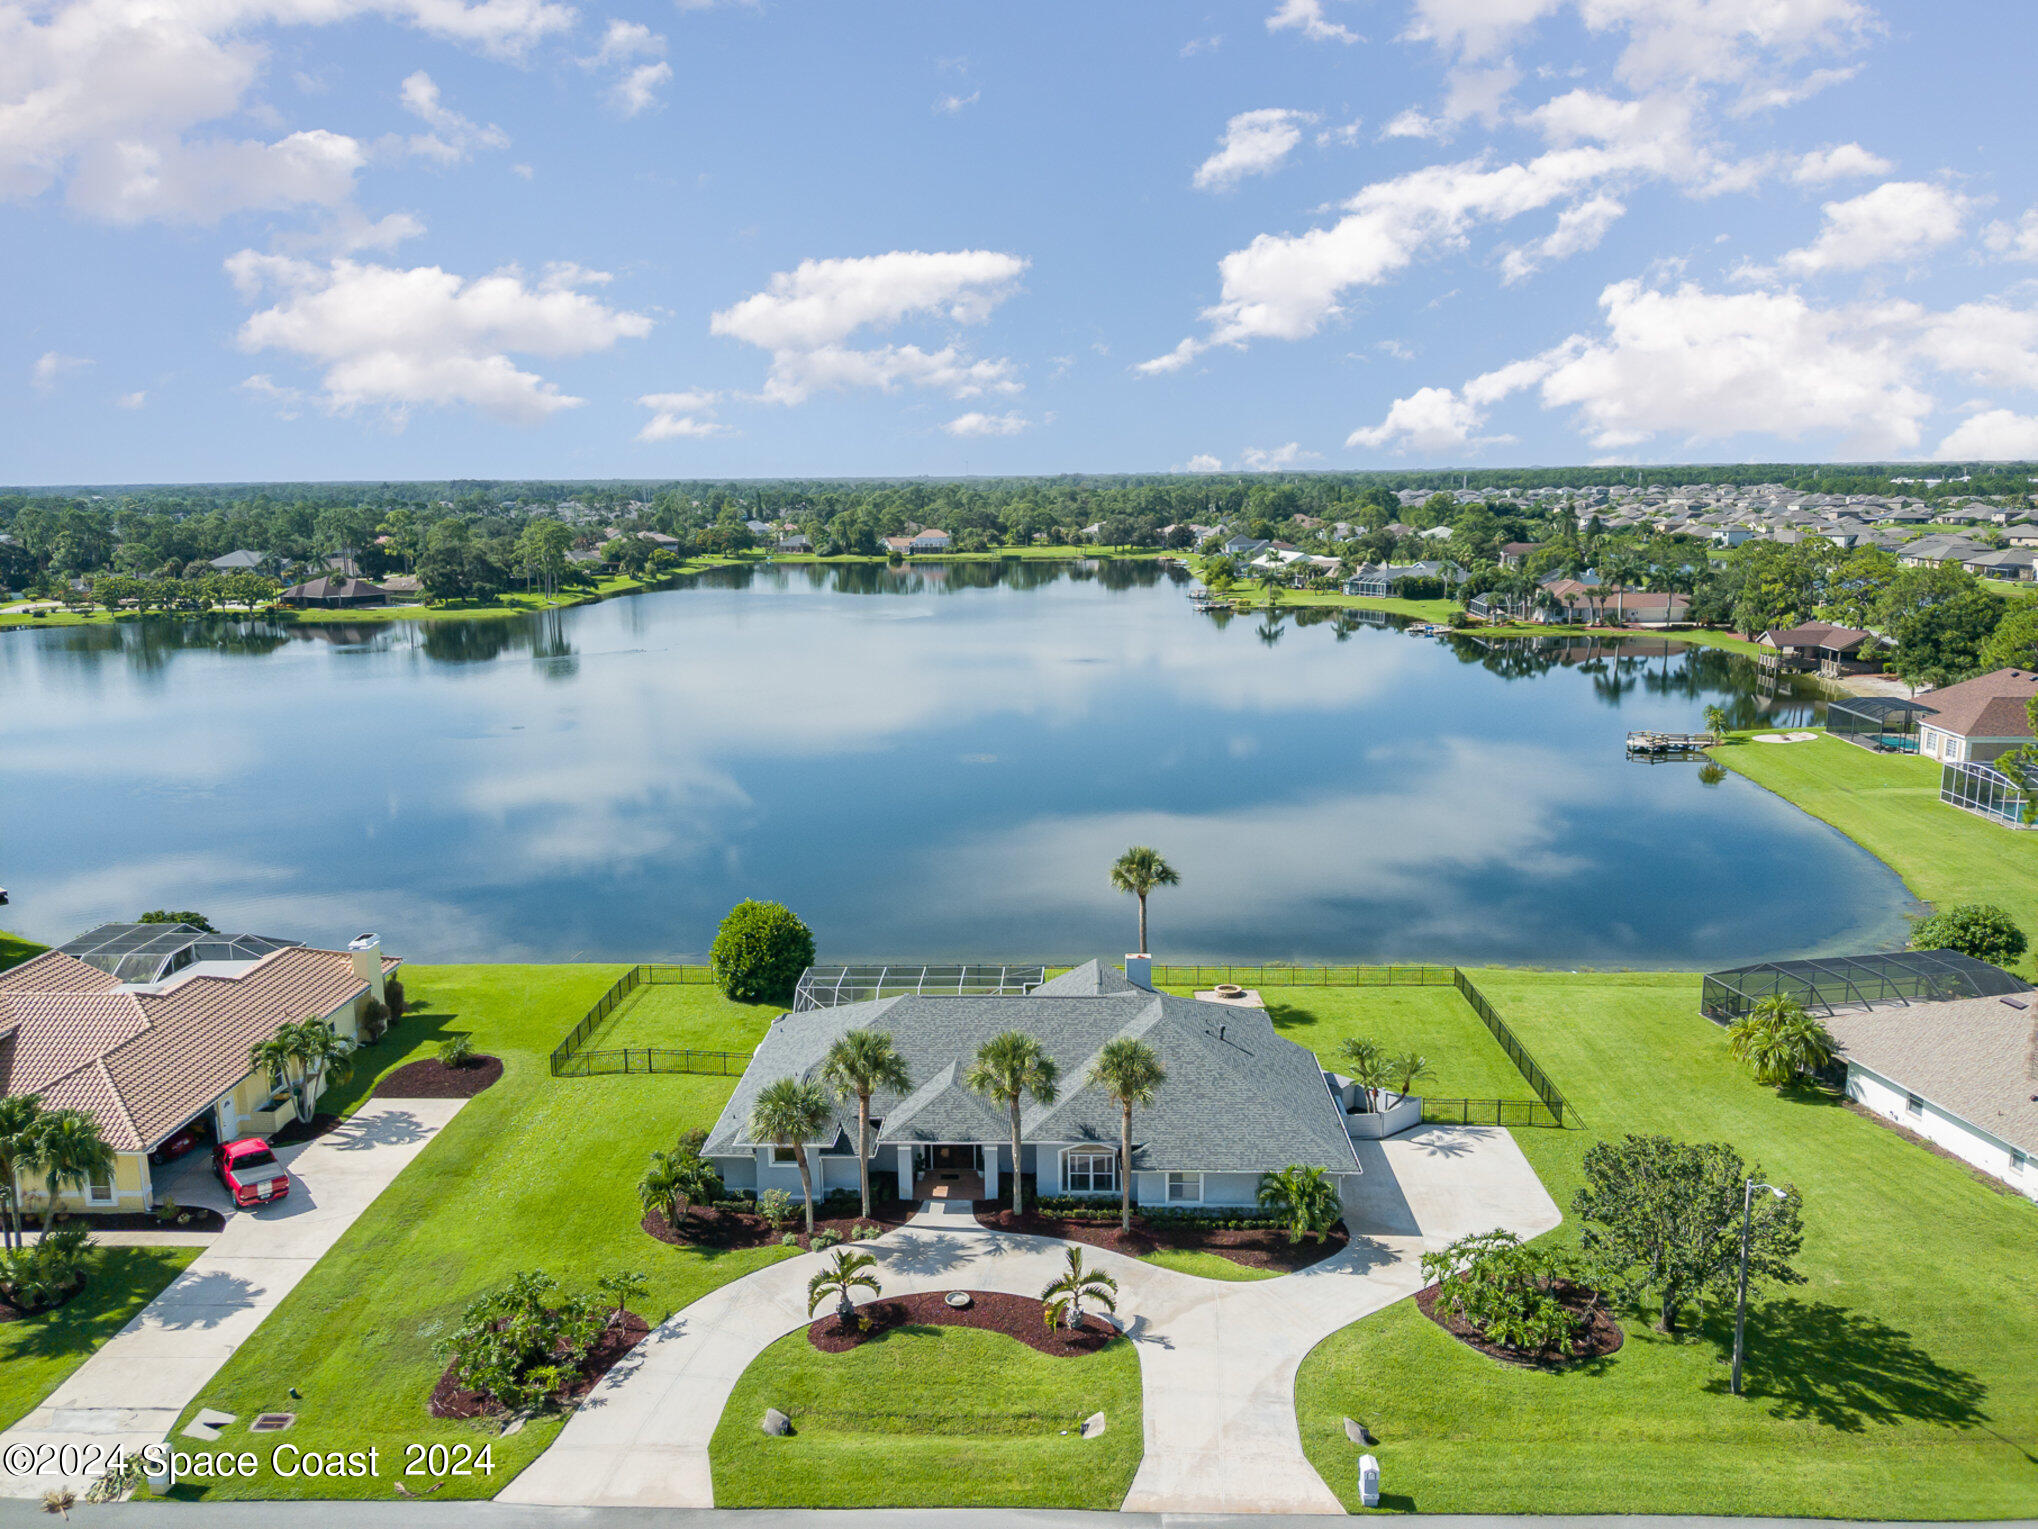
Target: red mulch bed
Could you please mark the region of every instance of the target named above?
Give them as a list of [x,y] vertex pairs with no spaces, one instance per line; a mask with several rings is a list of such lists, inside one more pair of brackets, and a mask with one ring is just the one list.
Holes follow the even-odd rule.
[[1342,1221],[1319,1241],[1289,1242],[1286,1231],[1270,1229],[1210,1229],[1173,1225],[1144,1225],[1135,1210],[1133,1230],[1122,1233],[1115,1219],[1104,1222],[1044,1215],[1031,1211],[1015,1218],[1009,1207],[990,1209],[995,1202],[979,1201],[975,1212],[978,1223],[990,1229],[1075,1241],[1137,1257],[1158,1250],[1198,1251],[1215,1254],[1247,1267],[1288,1273],[1308,1267],[1344,1251],[1350,1237]]
[[474,1054],[465,1066],[451,1067],[435,1058],[422,1059],[395,1069],[378,1084],[374,1097],[388,1099],[471,1098],[483,1092],[501,1078],[505,1066],[500,1059],[491,1055]]
[[313,1140],[334,1130],[344,1123],[341,1117],[328,1113],[315,1113],[313,1120],[309,1124],[293,1119],[268,1138],[272,1147],[296,1145]]
[[1463,1343],[1495,1359],[1523,1367],[1556,1369],[1609,1355],[1621,1348],[1625,1336],[1617,1320],[1602,1306],[1594,1310],[1591,1304],[1596,1294],[1591,1288],[1568,1281],[1557,1281],[1553,1287],[1561,1305],[1582,1322],[1590,1319],[1582,1339],[1576,1342],[1572,1352],[1528,1353],[1489,1342],[1461,1318],[1438,1309],[1440,1287],[1434,1284],[1416,1293],[1415,1301],[1423,1314]]
[[1117,1328],[1101,1316],[1086,1315],[1078,1329],[1047,1328],[1040,1300],[1002,1292],[968,1291],[972,1305],[959,1309],[946,1305],[946,1292],[929,1292],[860,1304],[855,1312],[871,1322],[868,1332],[845,1326],[833,1312],[811,1323],[806,1333],[813,1347],[827,1353],[845,1352],[906,1325],[964,1327],[1001,1333],[1054,1357],[1073,1357],[1097,1352],[1120,1336]]
[[[756,1213],[717,1209],[693,1209],[683,1219],[682,1227],[676,1232],[660,1211],[649,1211],[641,1218],[640,1227],[655,1239],[671,1245],[717,1250],[740,1249],[780,1243],[783,1235]],[[918,1211],[918,1201],[873,1201],[873,1215],[867,1220],[859,1215],[816,1217],[816,1231],[833,1230],[847,1240],[854,1225],[875,1223],[885,1230],[901,1226]],[[799,1236],[802,1246],[806,1245],[803,1214],[796,1205],[794,1219],[785,1229]]]
[[[551,1394],[552,1401],[563,1405],[583,1398],[604,1375],[650,1333],[649,1325],[634,1312],[625,1312],[622,1322],[606,1327],[585,1358],[575,1379]],[[467,1419],[501,1414],[504,1408],[491,1397],[459,1386],[450,1363],[432,1392],[428,1407],[431,1416],[442,1418]]]

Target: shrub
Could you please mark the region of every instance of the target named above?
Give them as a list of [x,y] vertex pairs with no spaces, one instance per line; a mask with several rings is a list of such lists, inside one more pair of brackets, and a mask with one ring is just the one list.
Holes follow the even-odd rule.
[[538,1269],[514,1273],[505,1284],[474,1299],[463,1311],[457,1329],[438,1346],[453,1363],[459,1384],[489,1397],[514,1412],[542,1404],[576,1370],[603,1328],[605,1318],[594,1296],[563,1291],[555,1279]]
[[800,1247],[799,1234],[788,1231],[780,1235],[780,1245],[788,1247]]
[[1499,1230],[1467,1237],[1421,1257],[1423,1278],[1439,1286],[1438,1306],[1463,1320],[1489,1342],[1523,1353],[1539,1353],[1569,1348],[1577,1336],[1578,1320],[1558,1301],[1553,1284],[1570,1272],[1562,1256],[1541,1244],[1522,1244],[1514,1233]]
[[784,1189],[774,1188],[763,1191],[757,1198],[756,1211],[775,1230],[784,1227],[792,1218],[794,1211],[793,1199],[790,1193]]
[[169,1225],[177,1221],[180,1209],[173,1197],[165,1195],[154,1209],[154,1214],[159,1223]]
[[389,1023],[393,1025],[400,1022],[406,1010],[406,992],[403,984],[399,979],[393,977],[386,979],[384,1000],[389,1016]]
[[475,1053],[471,1038],[464,1034],[456,1034],[448,1037],[440,1043],[437,1049],[438,1060],[447,1067],[460,1068],[469,1066]]
[[800,974],[814,962],[815,946],[811,930],[780,903],[748,900],[736,905],[724,919],[711,949],[710,960],[717,984],[728,998],[745,1002],[790,1003]]
[[383,1002],[370,998],[363,1008],[360,1027],[363,1038],[367,1044],[375,1044],[389,1028],[389,1009]]
[[824,1229],[817,1232],[810,1241],[810,1249],[818,1251],[834,1247],[844,1241],[843,1234],[833,1229]]
[[14,1305],[29,1311],[39,1310],[68,1298],[82,1282],[96,1253],[84,1226],[57,1224],[33,1244],[0,1254],[0,1288]]
[[2028,946],[2027,936],[1999,906],[1975,903],[1957,906],[1915,921],[1910,942],[1915,949],[1951,949],[1993,965],[2007,966],[2024,954]]

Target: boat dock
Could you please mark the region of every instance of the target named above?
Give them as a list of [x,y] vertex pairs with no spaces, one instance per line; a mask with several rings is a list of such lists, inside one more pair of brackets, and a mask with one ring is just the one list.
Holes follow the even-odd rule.
[[1630,731],[1626,738],[1626,752],[1629,756],[1656,757],[1697,753],[1720,742],[1716,735],[1704,733],[1674,733],[1651,731]]

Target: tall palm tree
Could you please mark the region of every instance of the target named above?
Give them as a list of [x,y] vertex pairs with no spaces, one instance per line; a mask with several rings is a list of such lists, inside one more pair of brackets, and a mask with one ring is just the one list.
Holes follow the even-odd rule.
[[1044,1321],[1050,1329],[1058,1325],[1073,1328],[1080,1326],[1083,1318],[1083,1304],[1087,1301],[1115,1314],[1117,1289],[1115,1279],[1105,1271],[1086,1266],[1079,1247],[1071,1245],[1067,1249],[1064,1271],[1042,1291]]
[[1086,1078],[1090,1085],[1099,1088],[1119,1105],[1121,1113],[1121,1136],[1119,1156],[1121,1187],[1121,1231],[1130,1231],[1131,1143],[1131,1121],[1134,1107],[1150,1107],[1167,1075],[1151,1045],[1132,1037],[1119,1037],[1107,1043],[1099,1052]]
[[1008,1112],[1012,1154],[1011,1199],[1014,1215],[1025,1212],[1021,1170],[1021,1098],[1030,1097],[1041,1105],[1053,1104],[1059,1093],[1058,1065],[1035,1038],[1012,1030],[988,1040],[979,1050],[965,1074],[965,1085],[975,1093],[1004,1102]]
[[1734,1057],[1750,1067],[1759,1082],[1781,1089],[1805,1074],[1832,1064],[1838,1049],[1832,1034],[1795,999],[1778,995],[1763,1000],[1730,1028],[1729,1046]]
[[912,1088],[909,1070],[888,1032],[854,1028],[835,1039],[822,1063],[821,1078],[833,1088],[839,1100],[855,1096],[858,1112],[858,1151],[861,1189],[861,1215],[868,1220],[872,1214],[870,1179],[870,1104],[873,1094],[880,1089],[903,1095]]
[[1704,715],[1705,726],[1709,732],[1716,736],[1723,736],[1729,727],[1729,715],[1723,707],[1715,703],[1707,706]]
[[0,1220],[0,1233],[4,1233],[4,1247],[21,1246],[21,1221],[18,1186],[21,1178],[36,1171],[40,1163],[38,1134],[44,1115],[39,1095],[9,1095],[0,1098],[0,1194],[5,1196],[5,1215]]
[[810,1238],[814,1231],[814,1194],[807,1144],[821,1134],[830,1119],[830,1106],[820,1087],[789,1075],[765,1086],[756,1098],[747,1121],[751,1137],[770,1141],[776,1147],[793,1151],[804,1193],[806,1230]]
[[881,1284],[873,1272],[877,1261],[871,1254],[844,1248],[835,1250],[830,1261],[812,1276],[808,1283],[808,1312],[810,1319],[822,1301],[831,1295],[836,1296],[838,1317],[846,1321],[854,1312],[853,1289],[866,1288],[875,1296],[881,1294]]
[[308,1123],[313,1119],[317,1097],[327,1082],[344,1083],[351,1074],[353,1044],[339,1037],[330,1023],[314,1015],[299,1021],[282,1023],[273,1035],[249,1048],[251,1067],[265,1071],[273,1089],[291,1093],[299,1120]]
[[1298,1242],[1305,1233],[1317,1241],[1335,1225],[1341,1214],[1341,1203],[1335,1186],[1321,1167],[1292,1165],[1278,1172],[1263,1175],[1258,1186],[1258,1202],[1262,1207],[1281,1212],[1289,1223],[1288,1234],[1290,1242]]
[[95,1119],[81,1110],[61,1109],[44,1112],[36,1129],[36,1160],[47,1190],[43,1230],[47,1235],[55,1217],[57,1198],[65,1187],[83,1189],[94,1176],[110,1178],[116,1165],[113,1150],[101,1136]]
[[1179,885],[1179,873],[1153,848],[1137,844],[1128,848],[1111,867],[1110,884],[1114,890],[1137,896],[1139,912],[1139,952],[1148,953],[1147,926],[1147,897],[1157,887]]
[[1379,1045],[1371,1040],[1359,1037],[1349,1037],[1342,1043],[1341,1052],[1343,1063],[1352,1081],[1365,1091],[1368,1110],[1378,1109],[1377,1092],[1387,1085],[1387,1063]]

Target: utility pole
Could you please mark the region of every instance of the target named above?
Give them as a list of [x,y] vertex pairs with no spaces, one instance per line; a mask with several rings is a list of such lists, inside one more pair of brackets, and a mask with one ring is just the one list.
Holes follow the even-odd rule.
[[1751,1179],[1745,1180],[1738,1288],[1730,1387],[1731,1395],[1742,1396],[1743,1363],[1752,1198],[1755,1189],[1761,1188],[1780,1200],[1785,1199],[1785,1192],[1772,1185],[1759,1183]]

